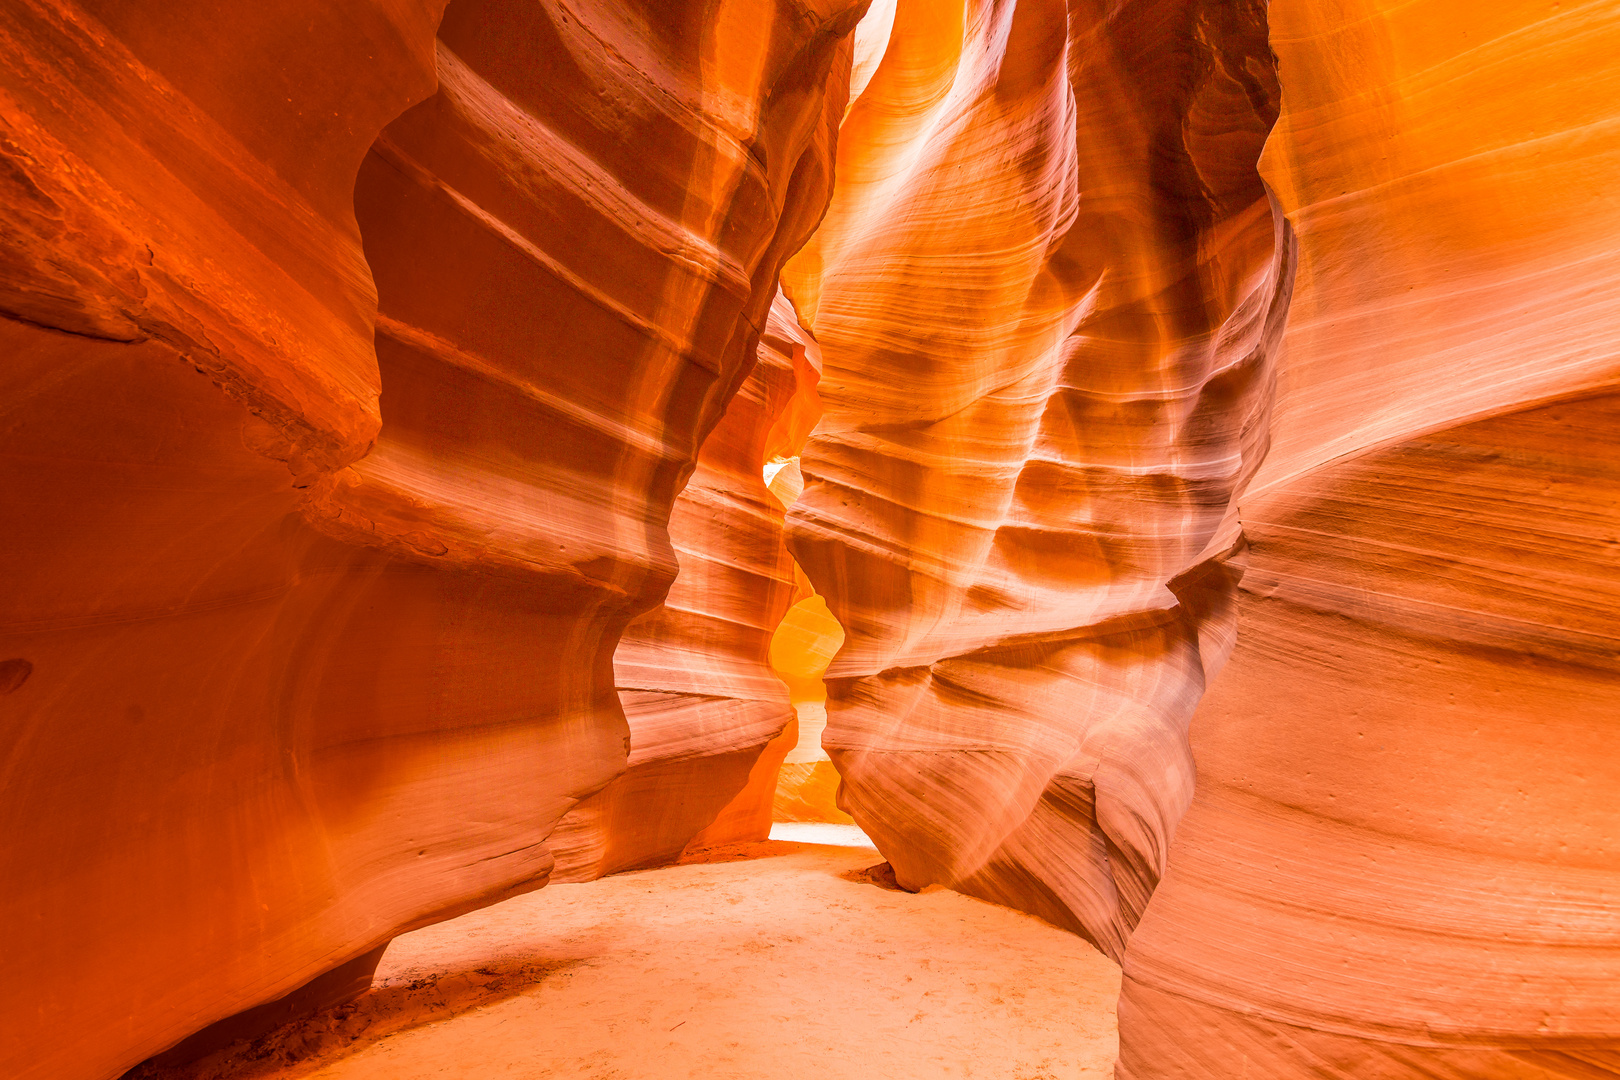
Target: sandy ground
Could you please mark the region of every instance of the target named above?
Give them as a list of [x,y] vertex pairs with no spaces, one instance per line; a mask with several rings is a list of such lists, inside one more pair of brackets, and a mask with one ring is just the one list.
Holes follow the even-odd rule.
[[700,862],[545,889],[397,939],[389,948],[372,989],[355,1002],[173,1074],[195,1080],[316,1077],[325,1080],[415,1080],[429,1077],[598,1080],[810,1080],[973,1078],[977,1080],[1101,1080],[1112,1075],[1119,970],[1084,941],[1032,918],[939,889],[908,895],[865,870],[881,859],[854,827],[806,825],[772,833],[816,842],[773,841],[712,851]]

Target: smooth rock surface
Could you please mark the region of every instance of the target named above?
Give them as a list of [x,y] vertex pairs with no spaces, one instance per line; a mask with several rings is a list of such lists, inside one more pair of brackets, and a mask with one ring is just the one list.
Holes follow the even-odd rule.
[[794,718],[792,698],[773,661],[775,640],[800,588],[784,537],[784,506],[765,484],[765,466],[773,458],[796,455],[820,414],[815,386],[820,374],[790,305],[778,292],[752,372],[701,449],[696,470],[676,500],[669,527],[680,571],[663,604],[630,623],[614,654],[615,678],[630,730],[627,770],[565,815],[548,842],[558,861],[553,881],[582,881],[627,869],[670,863],[702,832],[705,844],[764,839],[770,825],[770,801],[744,792],[752,772],[768,773],[781,763],[781,752],[762,754]]
[[1126,954],[1119,1075],[1136,1080],[1226,1080],[1241,1061],[1252,1076],[1281,1078],[1583,1080],[1620,1076],[1620,758],[1614,751],[1620,698],[1620,250],[1620,202],[1620,22],[1613,4],[1275,3],[1269,9],[1285,106],[1262,167],[1299,232],[1300,271],[1280,369],[1272,452],[1240,510],[1249,544],[1236,651],[1193,722],[1198,792],[1170,853],[1170,869]]
[[[162,1050],[352,994],[391,938],[485,907],[398,943],[374,991],[188,1075],[825,1075],[1106,1076],[1112,967],[1069,929],[1122,963],[1121,1080],[1595,1080],[1620,1077],[1620,202],[1620,16],[1613,2],[1402,0],[719,0],[362,0],[341,4],[14,0],[0,20],[0,974],[0,1077],[106,1080]],[[857,821],[887,858],[765,844],[717,862],[520,895],[767,834],[773,817]]]
[[[452,827],[389,827],[391,791],[413,784],[427,814],[437,818],[441,791],[466,779],[465,763],[414,777],[410,741],[400,742],[399,770],[368,785],[340,773],[310,706],[334,685],[377,688],[378,663],[328,663],[346,625],[373,651],[361,613],[381,563],[332,545],[299,512],[311,479],[362,458],[379,431],[379,384],[372,342],[375,295],[352,210],[356,169],[383,125],[434,90],[433,37],[443,3],[263,5],[220,20],[214,3],[38,2],[0,7],[0,411],[0,580],[0,660],[25,673],[0,700],[0,955],[0,1076],[57,1080],[110,1077],[215,1020],[282,995],[375,946],[426,913],[502,892],[514,874],[456,873],[492,850]],[[460,590],[475,619],[480,596]]]
[[1275,115],[1276,92],[1262,3],[1135,2],[1110,8],[1032,2],[995,6],[949,0],[899,0],[885,43],[855,42],[883,53],[840,127],[836,193],[825,223],[784,273],[784,286],[822,346],[825,417],[803,454],[804,494],[789,515],[790,547],[849,636],[830,671],[826,747],[843,780],[841,803],[891,861],[903,886],[943,884],[1040,914],[1119,956],[1161,873],[1173,828],[1193,794],[1186,726],[1205,684],[1230,648],[1231,574],[1223,562],[1237,538],[1234,500],[1265,453],[1274,350],[1291,281],[1291,246],[1254,169]]
[[719,8],[458,0],[444,13],[432,2],[246,6],[28,0],[1,11],[6,226],[0,250],[6,507],[0,649],[17,685],[0,700],[0,874],[6,977],[0,990],[0,1075],[51,1080],[110,1078],[204,1026],[285,994],[404,931],[543,885],[554,860],[544,841],[561,815],[625,769],[627,731],[611,663],[623,626],[660,602],[677,568],[666,525],[703,442],[750,371],[782,261],[803,242],[825,209],[859,3],[746,0]]

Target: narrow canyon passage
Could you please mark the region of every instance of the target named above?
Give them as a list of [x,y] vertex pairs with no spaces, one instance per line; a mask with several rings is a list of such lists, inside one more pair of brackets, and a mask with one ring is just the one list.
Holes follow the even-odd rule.
[[1620,1080],[1620,0],[0,0],[0,1080],[491,1077],[1241,1080]]
[[678,866],[554,886],[397,938],[385,955],[371,990],[350,1003],[178,1069],[139,1068],[128,1080],[399,1080],[451,1076],[586,1080],[956,1078],[984,1080],[1101,1080],[1112,1075],[1119,969],[1082,940],[1027,915],[943,890],[907,894],[865,872],[881,858],[853,825],[778,825],[770,841],[713,848]]

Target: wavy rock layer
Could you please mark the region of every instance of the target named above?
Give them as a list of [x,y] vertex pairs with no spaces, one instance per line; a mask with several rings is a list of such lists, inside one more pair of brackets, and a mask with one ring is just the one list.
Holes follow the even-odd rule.
[[1609,190],[1620,166],[1620,30],[1611,4],[1312,3],[1276,0],[1270,10],[1286,106],[1264,168],[1300,233],[1301,271],[1284,351],[1272,455],[1241,510],[1250,548],[1237,650],[1194,723],[1199,792],[1172,849],[1169,872],[1129,948],[1121,1008],[1121,1078],[1203,1078],[1306,1077],[1592,1080],[1620,1075],[1620,760],[1614,753],[1614,718],[1620,714],[1620,371],[1620,210]]
[[107,1078],[207,1024],[283,994],[409,929],[543,884],[554,860],[544,843],[558,817],[624,769],[626,728],[612,676],[612,650],[625,623],[659,601],[676,568],[665,525],[705,437],[748,372],[781,264],[825,208],[855,7],[757,1],[686,7],[458,0],[443,17],[434,3],[236,6],[37,0],[1,10],[4,230],[0,232],[6,506],[0,633],[1,923],[7,930],[0,1073],[19,1078]]
[[1193,791],[1186,725],[1206,681],[1229,647],[1230,574],[1221,562],[1236,536],[1232,502],[1263,454],[1272,383],[1271,354],[1288,294],[1290,245],[1254,169],[1274,117],[1276,91],[1261,4],[1138,2],[1102,9],[1028,1],[1012,5],[899,0],[883,56],[841,126],[837,193],[825,224],[783,277],[823,348],[826,417],[804,454],[805,494],[790,514],[790,545],[849,636],[829,672],[829,719],[823,742],[844,779],[839,801],[883,850],[908,888],[937,882],[1030,911],[1083,934],[1117,959],[1160,874],[1170,836]]
[[840,800],[912,888],[938,882],[1036,913],[1083,934],[1117,958],[1162,870],[1167,841],[1193,790],[1186,720],[1225,648],[1231,504],[1264,451],[1272,344],[1286,299],[1288,245],[1253,168],[1276,108],[1262,5],[1137,2],[1109,12],[1062,7],[900,0],[884,54],[842,125],[838,191],[825,224],[783,278],[822,344],[826,417],[804,455],[805,495],[791,514],[791,547],[850,637],[831,668],[825,745],[844,780]]
[[[788,689],[771,667],[772,638],[798,591],[794,565],[785,545],[783,506],[765,484],[764,467],[769,458],[797,453],[819,414],[814,387],[819,375],[808,356],[792,308],[778,292],[753,371],[702,446],[695,472],[676,501],[669,528],[681,570],[663,605],[631,622],[614,653],[615,678],[630,730],[628,770],[565,816],[549,843],[559,861],[552,880],[576,882],[631,868],[669,863],[743,791],[767,744],[782,734],[794,715]],[[734,839],[764,839],[770,830],[769,802],[760,802]]]
[[[781,557],[792,576],[791,606],[777,616],[766,647],[766,665],[786,691],[789,708],[786,724],[757,757],[745,783],[710,825],[692,839],[689,850],[726,844],[767,839],[777,815],[775,797],[784,763],[803,741],[801,722],[807,697],[826,696],[819,677],[808,677],[809,670],[824,671],[833,650],[823,638],[828,628],[823,624],[806,633],[804,613],[815,606],[826,607],[785,547],[785,530],[775,534]],[[784,294],[779,294],[761,344],[761,362],[791,363],[798,377],[798,391],[771,435],[761,476],[776,506],[785,511],[796,501],[803,487],[797,457],[823,413],[818,387],[823,367],[819,347]]]

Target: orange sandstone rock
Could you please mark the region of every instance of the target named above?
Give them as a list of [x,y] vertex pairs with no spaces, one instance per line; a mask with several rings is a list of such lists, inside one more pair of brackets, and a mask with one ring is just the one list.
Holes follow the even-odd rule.
[[[774,626],[765,645],[767,667],[785,688],[789,710],[783,728],[758,755],[744,785],[706,828],[691,839],[688,850],[768,838],[773,822],[781,819],[777,797],[785,762],[806,739],[820,740],[820,725],[807,734],[802,723],[807,702],[826,698],[819,677],[836,646],[830,646],[813,632],[805,634],[804,612],[819,601],[810,583],[785,548],[785,533],[779,529],[776,535],[780,556],[792,576],[791,607],[773,610],[769,620]],[[761,343],[761,363],[792,364],[798,388],[771,432],[761,476],[772,499],[782,511],[791,507],[803,488],[797,458],[823,411],[817,387],[823,370],[819,348],[784,295],[779,293]]]
[[842,779],[829,757],[810,761],[790,762],[784,760],[778,774],[772,809],[773,820],[788,822],[823,822],[841,824],[853,824],[855,819],[840,808],[837,801]]
[[798,587],[783,532],[784,507],[766,486],[764,469],[770,457],[797,452],[815,419],[815,369],[808,357],[792,309],[778,292],[752,373],[703,444],[695,472],[676,501],[669,528],[681,570],[663,605],[631,622],[614,653],[615,677],[630,729],[628,770],[564,817],[549,843],[559,859],[553,880],[575,882],[634,867],[672,863],[701,831],[709,844],[767,837],[770,802],[753,797],[747,820],[709,829],[743,792],[753,771],[773,772],[781,757],[759,762],[766,745],[780,736],[794,714],[788,689],[772,668],[773,639]]
[[2,9],[0,331],[6,343],[4,501],[8,508],[0,614],[1,924],[7,927],[0,1075],[54,1080],[110,1077],[203,1026],[283,995],[409,929],[543,884],[554,860],[544,841],[558,818],[624,769],[627,737],[611,662],[623,626],[660,600],[676,568],[665,525],[704,441],[748,373],[781,265],[823,213],[858,4],[739,1],[718,8],[458,0],[443,18],[433,2],[244,6],[33,0]]
[[[433,35],[443,4],[278,5],[219,19],[216,4],[38,1],[0,7],[0,337],[4,340],[0,659],[13,674],[0,698],[0,954],[0,1076],[54,1080],[109,1077],[211,1022],[282,995],[382,943],[395,929],[502,889],[512,878],[473,870],[490,838],[430,823],[444,800],[427,797],[420,819],[402,828],[387,797],[411,772],[342,775],[329,753],[316,701],[352,686],[379,707],[388,650],[361,634],[359,664],[334,663],[333,648],[378,570],[308,528],[300,511],[307,484],[362,457],[379,432],[378,375],[371,337],[375,299],[351,205],[356,169],[382,125],[433,91]],[[441,771],[441,790],[468,781],[465,765]]]
[[0,1075],[35,1080],[104,1079],[218,1021],[248,1022],[353,990],[393,935],[545,884],[673,860],[683,848],[764,836],[772,816],[854,816],[911,889],[937,883],[1039,914],[1123,960],[1120,1080],[1620,1077],[1620,761],[1611,748],[1620,699],[1620,257],[1619,24],[1611,3],[1252,0],[875,0],[768,0],[666,5],[558,0],[372,0],[324,6],[21,0],[0,7],[0,500],[0,833]]
[[1613,737],[1620,698],[1620,370],[1620,208],[1611,195],[1620,166],[1620,23],[1611,4],[1275,3],[1270,7],[1285,107],[1263,165],[1300,235],[1300,275],[1284,349],[1271,455],[1241,508],[1251,563],[1242,583],[1238,648],[1193,723],[1199,791],[1171,851],[1170,869],[1126,954],[1118,1076],[1131,1080],[1257,1078],[1581,1080],[1620,1076],[1620,770]]
[[826,746],[844,781],[840,803],[878,844],[908,888],[940,883],[1028,910],[1085,935],[1117,959],[1163,868],[1169,838],[1193,791],[1186,725],[1205,683],[1229,648],[1231,576],[1223,561],[1237,537],[1234,501],[1265,450],[1274,347],[1290,283],[1289,242],[1254,169],[1275,114],[1276,89],[1261,3],[981,4],[950,0],[898,0],[889,32],[857,35],[857,70],[882,53],[841,126],[836,197],[817,236],[791,263],[783,281],[823,348],[825,418],[804,453],[805,494],[790,513],[790,546],[849,637],[830,670]]

